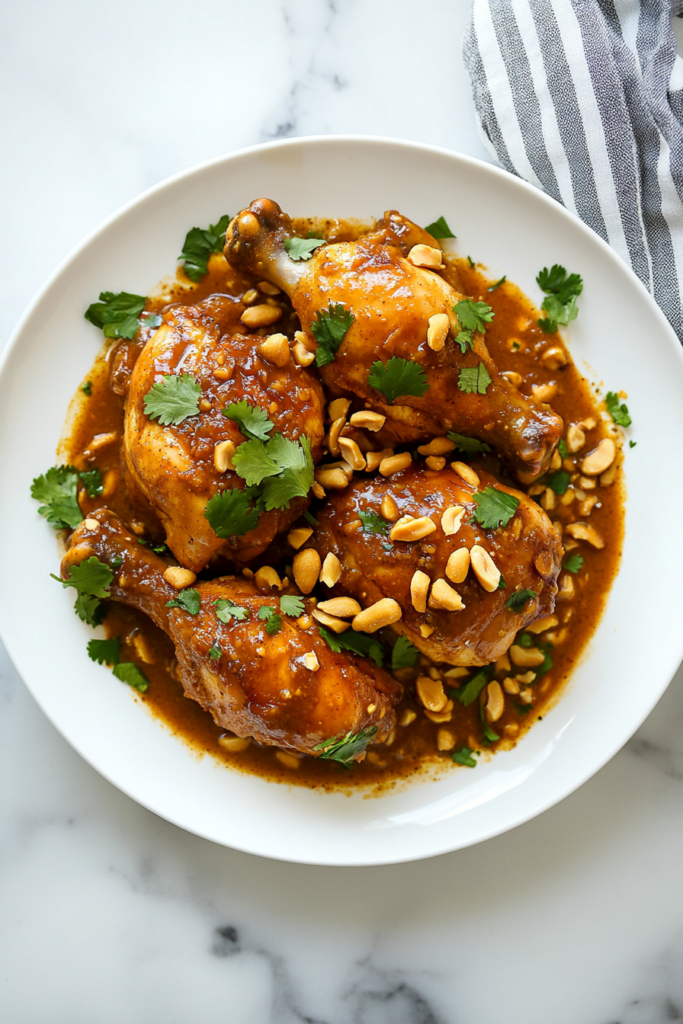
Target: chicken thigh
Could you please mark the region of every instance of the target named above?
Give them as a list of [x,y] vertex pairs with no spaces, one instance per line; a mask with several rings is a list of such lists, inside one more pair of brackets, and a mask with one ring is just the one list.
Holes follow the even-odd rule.
[[[174,306],[164,314],[162,325],[148,341],[133,368],[126,405],[124,448],[127,465],[138,486],[157,512],[166,531],[168,545],[180,563],[198,573],[218,552],[242,564],[264,551],[278,533],[287,528],[307,506],[308,498],[296,497],[285,507],[262,512],[256,526],[241,535],[218,536],[204,513],[211,498],[230,489],[245,489],[245,482],[232,468],[231,455],[247,438],[236,421],[224,415],[224,408],[245,401],[270,421],[272,438],[279,434],[290,440],[309,439],[312,461],[319,459],[323,434],[323,395],[319,382],[289,356],[287,346],[277,366],[264,355],[264,337],[222,333],[222,320],[228,320],[232,298],[218,294],[196,306]],[[165,416],[146,411],[152,387],[163,388],[180,382],[189,390],[172,421],[168,421],[176,406]]]
[[[94,556],[112,568],[111,599],[139,608],[169,635],[174,644],[185,694],[211,713],[215,723],[239,736],[251,736],[264,745],[275,745],[319,757],[324,741],[365,733],[365,741],[383,742],[395,724],[395,708],[403,689],[392,677],[367,659],[343,652],[333,653],[313,622],[307,629],[282,611],[279,594],[261,593],[253,581],[230,576],[196,584],[200,605],[197,614],[169,605],[180,593],[163,577],[168,563],[137,542],[115,515],[104,508],[89,516],[73,533],[61,569],[63,579],[68,579],[72,567]],[[266,606],[281,614],[281,628],[271,633],[266,627],[269,620],[258,614]],[[356,757],[361,756],[364,743],[360,741]]]
[[[545,471],[562,431],[562,421],[551,408],[525,397],[501,374],[487,351],[482,332],[473,333],[471,344],[455,340],[461,326],[454,306],[463,299],[439,273],[438,267],[428,270],[411,250],[414,245],[429,248],[432,256],[439,253],[437,241],[392,210],[374,233],[352,241],[319,246],[309,261],[292,261],[283,243],[293,235],[292,223],[275,202],[261,198],[233,219],[226,234],[225,256],[234,269],[263,275],[289,294],[304,330],[312,339],[321,314],[341,305],[353,317],[331,362],[321,368],[322,381],[336,394],[350,393],[387,418],[384,433],[386,441],[414,441],[452,430],[484,440],[498,449],[516,470],[530,479]],[[370,369],[377,360],[386,365],[391,357],[413,361],[423,368],[428,386],[422,395],[396,395],[393,401],[369,382]],[[430,320],[439,314],[449,336],[429,345]],[[472,391],[462,390],[460,372],[467,369],[480,376]]]
[[[342,563],[342,573],[334,591],[353,596],[366,607],[386,597],[397,601],[403,615],[391,628],[409,638],[420,651],[435,661],[464,666],[489,664],[501,656],[513,643],[516,633],[536,618],[552,613],[561,563],[562,547],[545,512],[528,495],[504,486],[482,468],[469,467],[470,483],[448,467],[435,472],[414,464],[391,477],[355,478],[351,485],[330,495],[318,515],[318,526],[308,543],[324,558],[331,551]],[[490,488],[519,502],[508,522],[499,528],[485,528],[472,518],[478,506],[473,497]],[[512,611],[507,603],[515,593],[519,594]],[[396,539],[414,534],[420,539]],[[370,513],[363,522],[359,513]]]

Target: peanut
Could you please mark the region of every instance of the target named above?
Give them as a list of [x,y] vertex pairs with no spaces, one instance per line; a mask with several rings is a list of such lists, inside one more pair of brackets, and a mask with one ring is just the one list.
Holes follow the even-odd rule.
[[426,613],[426,605],[430,582],[429,576],[420,570],[416,570],[412,577],[410,586],[411,600],[414,609],[419,613]]
[[268,362],[282,369],[289,362],[290,356],[289,342],[286,336],[281,334],[274,334],[265,339],[259,346],[259,351],[262,357]]
[[244,311],[240,318],[247,327],[255,329],[262,327],[266,327],[271,325],[281,318],[283,309],[266,304],[258,304],[249,307]]
[[321,560],[320,556],[316,550],[311,547],[297,553],[294,558],[293,563],[293,573],[295,581],[300,591],[304,594],[309,594],[313,589],[318,579],[321,567]]
[[474,545],[470,552],[471,563],[474,572],[481,586],[488,592],[493,592],[498,588],[501,575],[500,571],[487,551],[479,545]]
[[389,598],[383,598],[373,604],[356,615],[352,622],[352,626],[355,631],[374,633],[379,629],[393,624],[402,618],[402,610],[398,602]]
[[446,576],[454,583],[459,584],[463,582],[466,578],[469,570],[470,562],[470,553],[466,546],[451,553],[446,564],[445,571]]
[[323,562],[320,574],[320,581],[328,587],[334,586],[338,581],[341,575],[342,568],[339,559],[333,552],[329,552],[326,556]]

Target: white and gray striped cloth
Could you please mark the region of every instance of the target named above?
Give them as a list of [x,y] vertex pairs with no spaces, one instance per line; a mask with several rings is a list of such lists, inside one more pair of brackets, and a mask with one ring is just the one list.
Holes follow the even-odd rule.
[[671,4],[665,0],[474,0],[470,24],[464,42],[464,56],[472,81],[475,104],[486,145],[504,168],[542,189],[580,217],[618,252],[647,286],[683,343],[683,60],[678,56],[670,16],[683,14],[683,0]]

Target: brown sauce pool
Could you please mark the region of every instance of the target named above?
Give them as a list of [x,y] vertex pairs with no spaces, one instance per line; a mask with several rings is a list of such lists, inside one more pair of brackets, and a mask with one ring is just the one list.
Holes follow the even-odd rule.
[[[225,733],[197,703],[187,698],[174,673],[175,660],[172,643],[143,613],[111,602],[105,624],[107,635],[122,637],[122,659],[135,661],[151,683],[146,694],[133,694],[198,756],[208,754],[233,768],[291,784],[346,790],[369,786],[374,796],[403,779],[457,768],[451,753],[466,745],[479,757],[501,748],[510,748],[555,703],[597,626],[620,560],[624,519],[621,449],[614,470],[597,479],[595,488],[581,478],[578,463],[611,430],[601,411],[599,398],[576,368],[559,335],[546,335],[536,323],[540,312],[515,285],[507,281],[491,291],[484,266],[446,257],[445,278],[466,295],[489,304],[496,314],[486,333],[486,344],[500,370],[520,375],[519,390],[530,396],[533,387],[545,387],[547,400],[568,425],[584,423],[586,442],[578,455],[565,457],[563,468],[570,473],[571,485],[563,497],[543,487],[529,488],[555,524],[587,521],[605,540],[602,550],[564,535],[566,554],[580,554],[584,561],[579,573],[562,572],[555,616],[558,621],[542,634],[522,637],[550,654],[553,666],[535,682],[519,684],[521,695],[506,694],[505,711],[493,727],[500,740],[489,747],[484,740],[478,701],[465,708],[455,700],[450,722],[430,721],[414,692],[416,675],[435,671],[442,679],[451,666],[437,666],[421,655],[416,667],[395,673],[406,689],[397,713],[398,725],[389,743],[369,748],[365,760],[346,769],[334,762],[302,757],[296,769],[283,766],[274,749],[252,742],[243,752],[229,753],[218,742]],[[97,467],[104,475],[103,493],[92,499],[82,490],[78,498],[84,515],[104,505],[117,513],[145,544],[162,545],[165,536],[153,509],[131,484],[122,451],[125,372],[131,368],[146,339],[138,337],[132,341],[115,341],[101,350],[86,380],[91,383],[89,396],[79,388],[73,400],[58,453],[60,460],[83,470]],[[175,282],[148,299],[147,308],[160,313],[168,303],[194,304],[217,292],[240,297],[255,286],[256,280],[234,274],[221,255],[213,255],[206,278],[194,285],[179,268]],[[372,227],[351,221],[298,220],[294,229],[304,237],[310,229],[332,241],[350,240]],[[285,299],[285,314],[276,329],[291,336],[300,324]],[[542,358],[549,348],[559,348],[569,356],[566,364],[552,370]],[[445,690],[456,689],[478,670],[456,670],[460,678],[444,677]],[[528,670],[497,663],[495,679],[524,675]],[[482,459],[486,467],[514,486],[496,457]],[[444,729],[455,739],[455,747],[441,751],[437,748]],[[115,439],[98,447],[92,440],[114,433]],[[99,685],[122,685],[114,678],[100,677]],[[235,330],[245,331],[236,310]]]

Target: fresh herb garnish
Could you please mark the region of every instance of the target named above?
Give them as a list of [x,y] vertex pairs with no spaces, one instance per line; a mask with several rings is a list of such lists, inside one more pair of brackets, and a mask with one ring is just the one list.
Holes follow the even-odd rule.
[[483,667],[459,689],[454,689],[449,691],[449,695],[457,700],[465,707],[470,706],[478,697],[481,692],[488,684],[492,678],[494,673],[494,665],[489,665]]
[[258,619],[266,621],[265,628],[267,634],[272,635],[278,632],[282,626],[282,619],[275,608],[271,606],[260,606],[258,613]]
[[557,446],[557,449],[562,459],[567,458],[569,454],[567,445],[565,439],[560,439]]
[[526,649],[531,648],[535,646],[534,639],[528,632],[521,632],[516,639],[516,643],[520,646]]
[[491,451],[490,446],[486,443],[475,438],[468,437],[452,431],[447,433],[447,437],[456,445],[456,448],[466,454],[486,453]]
[[225,242],[225,234],[231,218],[227,215],[223,215],[215,225],[210,225],[208,229],[194,227],[187,233],[179,259],[184,260],[184,272],[195,283],[200,281],[208,272],[208,262],[211,254],[222,252]]
[[242,536],[256,528],[260,517],[260,511],[254,504],[258,497],[258,488],[247,488],[243,490],[231,489],[216,494],[207,502],[204,513],[206,519],[217,537],[224,539],[233,536]]
[[314,527],[318,525],[318,521],[312,514],[309,510],[305,510],[303,514],[304,517],[309,524]]
[[71,565],[69,572],[69,578],[64,580],[53,574],[49,575],[65,588],[70,587],[76,589],[77,593],[101,599],[105,599],[110,596],[109,587],[113,578],[113,573],[109,566],[93,555],[79,564]]
[[101,471],[96,468],[89,471],[79,473],[80,480],[86,490],[89,498],[93,498],[102,493],[103,489],[103,477]]
[[605,400],[607,410],[616,425],[624,427],[628,427],[632,424],[632,420],[629,414],[627,405],[620,402],[618,394],[611,391],[607,393]]
[[520,613],[529,601],[537,597],[537,593],[533,590],[528,588],[519,590],[512,594],[507,601],[505,607],[512,612],[516,614]]
[[73,528],[77,527],[83,518],[77,499],[78,473],[73,466],[59,466],[48,469],[46,473],[34,479],[31,486],[31,496],[44,504],[37,511],[56,529],[68,527]]
[[91,396],[92,392],[92,382],[89,380],[82,385],[80,390],[87,396]]
[[506,280],[506,274],[503,277],[494,283],[490,286],[489,286],[487,290],[489,293],[494,291],[503,284]]
[[241,444],[236,450],[232,459],[235,470],[245,481],[248,487],[259,485],[268,477],[276,475],[280,472],[280,467],[270,456],[266,445],[263,441],[252,439]]
[[269,418],[265,410],[259,407],[251,405],[244,399],[237,403],[233,403],[223,409],[223,415],[235,422],[244,436],[250,439],[267,441],[274,424]]
[[568,572],[575,574],[579,572],[583,565],[584,560],[582,556],[577,554],[571,554],[564,560],[563,567]]
[[498,585],[498,589],[506,589],[507,585],[504,577],[502,573],[501,573]]
[[633,440],[629,440],[629,448],[633,448],[636,447],[637,443],[637,442]]
[[473,513],[473,519],[485,529],[494,529],[507,525],[514,515],[519,505],[519,500],[512,495],[489,486],[482,491],[476,492],[473,496],[473,500],[477,506]]
[[318,744],[314,747],[314,751],[320,751],[320,758],[333,760],[343,765],[347,765],[355,759],[357,755],[365,751],[367,746],[377,732],[377,728],[372,726],[355,734],[351,732],[342,737],[335,737]]
[[456,343],[460,345],[461,351],[465,353],[468,345],[472,348],[474,344],[474,333],[478,331],[483,334],[486,330],[486,324],[491,322],[495,314],[488,304],[467,299],[459,301],[454,307],[461,328],[455,338]]
[[546,333],[555,333],[559,324],[565,325],[576,318],[578,311],[576,299],[582,292],[583,284],[581,276],[577,274],[568,275],[566,269],[558,264],[554,264],[550,270],[545,267],[539,273],[536,279],[539,286],[546,294],[541,307],[546,311],[548,317],[537,320],[539,325]]
[[[266,510],[288,508],[291,500],[298,497],[306,497],[314,481],[314,468],[309,439],[303,434],[297,442],[285,438],[277,433],[265,446],[268,456],[277,464],[278,474],[265,479],[261,487],[263,504]],[[232,460],[235,461],[239,448]]]
[[142,323],[140,317],[146,302],[147,297],[125,292],[115,293],[106,291],[99,294],[100,301],[89,306],[84,315],[86,319],[97,327],[103,330],[105,337],[116,338],[132,339]]
[[208,652],[209,658],[212,660],[219,660],[223,653],[217,641],[215,641],[211,647]]
[[333,634],[323,627],[319,626],[319,633],[328,644],[333,652],[338,653],[342,650],[348,650],[359,655],[370,657],[378,667],[382,667],[384,662],[384,650],[380,641],[370,635],[350,630],[338,635]]
[[458,384],[459,389],[466,393],[471,393],[486,394],[488,386],[492,383],[492,379],[483,363],[479,363],[476,367],[468,368],[464,368],[459,371]]
[[199,592],[195,589],[188,588],[183,590],[178,593],[177,597],[167,602],[165,607],[170,608],[180,608],[192,615],[197,615],[200,609],[201,601]]
[[484,740],[487,745],[499,741],[500,737],[491,727],[486,717],[485,704],[481,702],[480,707],[480,718],[484,734]]
[[323,367],[333,361],[346,333],[355,319],[353,313],[341,304],[330,303],[328,309],[317,311],[316,318],[311,324],[311,330],[318,344],[318,348],[316,352],[316,363],[317,367]]
[[145,693],[149,687],[149,682],[137,666],[137,665],[131,662],[116,664],[113,669],[113,675],[121,681],[126,683],[140,692]]
[[421,397],[429,388],[425,372],[422,366],[416,362],[399,357],[391,357],[385,365],[381,360],[377,360],[372,364],[368,377],[369,384],[384,394],[387,402],[391,403],[400,396],[412,396]]
[[225,598],[220,598],[213,602],[216,611],[216,615],[219,620],[225,624],[230,624],[231,620],[241,621],[245,620],[249,614],[249,609],[245,607],[238,605],[229,599]]
[[386,535],[389,531],[391,524],[376,513],[372,511],[359,511],[358,515],[363,525],[363,529],[370,533]]
[[294,261],[308,261],[312,257],[314,250],[324,243],[325,239],[313,237],[306,238],[292,237],[284,239],[284,246],[290,258]]
[[78,617],[88,625],[94,627],[101,625],[106,616],[105,609],[97,598],[90,595],[83,594],[79,594],[76,599],[74,606],[74,610]]
[[553,666],[553,662],[550,653],[552,647],[551,643],[543,647],[539,644],[538,646],[543,650],[544,655],[544,661],[537,667],[534,670],[536,678],[533,682],[538,682]]
[[286,615],[292,617],[298,617],[302,615],[304,611],[304,598],[294,595],[285,595],[280,598],[280,610]]
[[115,665],[119,663],[121,641],[119,636],[103,640],[97,639],[90,640],[87,645],[87,653],[90,658],[100,664]]
[[452,232],[443,215],[423,229],[435,239],[452,238],[456,237]]
[[161,426],[178,425],[186,419],[199,413],[199,398],[202,390],[200,385],[190,373],[180,375],[164,375],[163,379],[153,385],[144,397],[144,412],[151,420],[158,419]]
[[570,480],[570,474],[564,470],[558,470],[548,475],[547,480],[548,486],[558,495],[563,495],[567,490]]
[[468,255],[467,258],[470,268],[474,268],[475,264],[476,263],[472,260],[471,256]]
[[469,747],[463,746],[460,750],[453,753],[452,756],[452,760],[456,763],[465,766],[473,768],[477,766],[477,762],[472,756],[472,751]]
[[400,635],[393,647],[391,657],[391,669],[394,671],[414,666],[419,655],[419,651],[404,635]]
[[518,715],[527,715],[532,708],[533,704],[526,704],[518,702],[513,702],[513,706],[515,709]]

